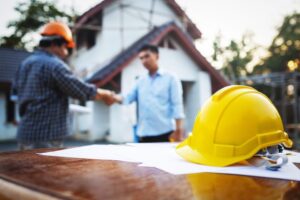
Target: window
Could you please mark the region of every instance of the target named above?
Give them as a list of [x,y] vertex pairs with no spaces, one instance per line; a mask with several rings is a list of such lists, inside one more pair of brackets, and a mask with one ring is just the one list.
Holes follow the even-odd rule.
[[158,45],[159,47],[171,49],[176,49],[176,48],[171,39],[167,37],[168,38],[164,38]]
[[90,19],[84,24],[80,27],[78,29],[76,34],[76,38],[77,48],[85,47],[89,49],[89,48],[93,47],[96,43],[96,38],[102,27],[102,23],[103,19],[102,12],[99,13],[99,14]]

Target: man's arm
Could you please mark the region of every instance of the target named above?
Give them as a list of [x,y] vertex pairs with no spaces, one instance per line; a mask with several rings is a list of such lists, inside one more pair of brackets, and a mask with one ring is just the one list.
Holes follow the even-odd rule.
[[176,122],[176,127],[175,131],[171,134],[169,140],[171,141],[169,142],[181,141],[183,140],[184,132],[183,123],[183,119],[177,119],[175,120]]
[[113,97],[115,97],[115,93],[109,90],[102,89],[98,88],[100,89],[97,89],[97,94],[94,99],[95,100],[100,100],[104,101],[107,105],[111,105],[116,102],[115,98]]
[[119,103],[120,104],[129,104],[137,100],[138,94],[138,88],[137,83],[126,97],[124,97],[121,95],[114,95],[114,98],[115,102]]
[[122,104],[123,100],[124,99],[122,95],[118,94],[115,94],[117,95],[113,95],[115,96],[113,97],[115,102],[120,103],[118,104]]
[[180,82],[177,78],[173,77],[171,81],[170,91],[171,97],[170,104],[171,102],[172,113],[172,117],[175,119],[176,123],[176,128],[174,132],[170,135],[170,141],[180,141],[183,139],[184,131],[184,127],[183,129],[184,123],[183,124],[184,115],[183,108],[182,91],[182,87]]
[[96,86],[91,84],[85,83],[75,76],[66,66],[62,65],[58,65],[58,66],[53,67],[52,74],[53,79],[54,79],[57,86],[63,93],[73,98],[78,99],[83,101],[92,100],[102,100],[107,104],[109,105],[113,103],[113,95],[114,93],[108,90],[101,89],[97,89]]

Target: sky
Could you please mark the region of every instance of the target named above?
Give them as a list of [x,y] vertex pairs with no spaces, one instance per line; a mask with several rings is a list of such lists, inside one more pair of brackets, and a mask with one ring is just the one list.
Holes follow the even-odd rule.
[[[177,0],[177,1],[196,25],[202,31],[202,39],[196,42],[196,46],[203,55],[210,60],[213,50],[212,45],[216,36],[220,34],[224,45],[228,44],[232,40],[240,40],[243,34],[247,32],[253,34],[253,41],[254,43],[263,47],[267,47],[271,44],[272,40],[277,33],[277,29],[283,21],[283,17],[296,11],[300,12],[300,0]],[[19,17],[13,8],[19,2],[25,0],[0,0],[0,35],[6,35],[11,32],[5,27],[9,21]],[[57,4],[59,8],[68,9],[72,7],[80,14],[87,10],[101,1],[102,0],[56,0]],[[257,52],[257,59],[263,56],[264,52]]]

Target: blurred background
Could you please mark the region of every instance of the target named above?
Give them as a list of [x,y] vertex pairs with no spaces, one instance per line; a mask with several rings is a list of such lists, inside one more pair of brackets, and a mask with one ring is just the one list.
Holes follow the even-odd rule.
[[[134,52],[144,43],[153,43],[160,47],[160,64],[165,70],[174,72],[182,82],[184,92],[185,124],[186,133],[191,131],[195,116],[205,100],[225,83],[249,85],[266,94],[274,103],[281,115],[286,130],[296,143],[295,148],[300,148],[300,118],[300,84],[300,0],[212,0],[208,1],[200,0],[78,0],[0,0],[0,139],[0,151],[8,151],[17,149],[15,141],[17,125],[19,121],[18,108],[10,94],[11,84],[16,70],[20,63],[35,50],[40,38],[39,32],[43,24],[55,20],[66,22],[72,28],[77,45],[76,49],[67,61],[76,75],[87,81],[95,84],[99,87],[113,90],[118,93],[127,93],[132,87],[139,76],[145,72]],[[134,126],[136,122],[136,105],[124,106],[116,105],[109,107],[100,102],[79,102],[71,99],[70,128],[70,135],[66,143],[68,147],[96,143],[120,143],[134,141]]]

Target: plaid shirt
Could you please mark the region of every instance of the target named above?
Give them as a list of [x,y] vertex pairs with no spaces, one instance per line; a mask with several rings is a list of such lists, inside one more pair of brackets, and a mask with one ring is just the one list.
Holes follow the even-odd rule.
[[19,105],[19,112],[21,117],[21,121],[18,128],[17,136],[18,142],[40,142],[63,139],[68,133],[67,117],[68,115],[68,97],[70,97],[84,101],[92,99],[96,94],[96,87],[92,85],[83,82],[74,76],[63,61],[57,57],[44,51],[38,51],[29,57],[22,63],[17,72],[13,85],[13,94],[18,96],[17,100]]

